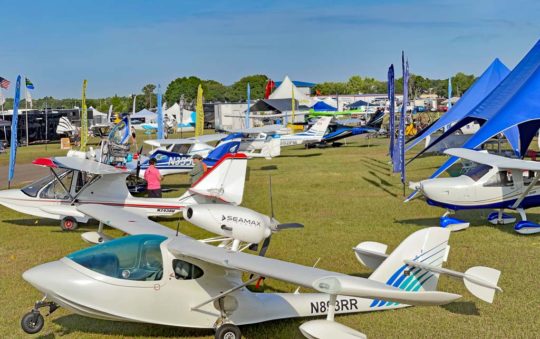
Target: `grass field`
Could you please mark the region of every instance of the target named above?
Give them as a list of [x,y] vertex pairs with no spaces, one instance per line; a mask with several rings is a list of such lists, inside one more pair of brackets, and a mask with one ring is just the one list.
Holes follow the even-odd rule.
[[[281,157],[271,160],[257,159],[249,161],[249,173],[243,205],[264,213],[269,213],[268,176],[272,175],[274,202],[276,218],[282,222],[299,222],[305,224],[305,229],[285,231],[275,235],[267,255],[273,257],[311,266],[320,256],[319,268],[366,276],[370,272],[358,263],[351,248],[361,241],[371,240],[389,244],[391,250],[409,234],[424,227],[437,225],[443,210],[427,206],[424,201],[418,199],[404,205],[399,175],[391,175],[386,155],[387,139],[370,140],[356,137],[340,148],[306,150],[301,147],[284,149]],[[513,231],[511,226],[494,226],[486,222],[487,210],[460,214],[471,221],[471,227],[465,231],[453,233],[450,240],[451,250],[446,266],[459,271],[478,265],[490,266],[503,271],[499,284],[505,292],[497,295],[493,304],[487,304],[473,297],[458,280],[442,277],[439,283],[440,290],[462,294],[463,298],[459,302],[440,307],[414,307],[399,310],[339,316],[337,320],[374,338],[517,338],[538,337],[540,332],[540,235],[520,236]],[[20,278],[23,271],[36,265],[58,259],[75,250],[89,246],[80,239],[80,233],[98,228],[96,223],[85,225],[74,233],[61,232],[56,221],[40,220],[0,207],[0,300],[3,306],[0,311],[0,337],[25,337],[19,325],[20,318],[42,295]],[[63,337],[67,338],[176,337],[214,338],[211,330],[196,330],[141,324],[111,322],[85,318],[60,309],[47,319],[41,338]],[[292,319],[241,327],[245,338],[302,338],[298,326],[306,319]],[[425,157],[414,162],[408,169],[408,180],[426,179],[443,161],[444,157]],[[178,188],[180,192],[171,192],[170,196],[180,195],[186,187],[187,176],[176,175],[166,178],[166,184]],[[294,291],[296,286],[269,279],[264,282],[264,291]],[[180,231],[198,238],[209,235],[182,221]],[[540,220],[539,209],[531,209],[528,214],[532,220]],[[175,228],[176,220],[167,220],[164,224]],[[33,152],[33,146],[18,152]],[[108,233],[116,236],[120,233],[109,229]]]

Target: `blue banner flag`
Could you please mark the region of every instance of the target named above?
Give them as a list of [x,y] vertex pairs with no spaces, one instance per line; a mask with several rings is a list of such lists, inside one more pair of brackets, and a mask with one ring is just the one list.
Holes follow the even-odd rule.
[[245,124],[245,128],[249,128],[250,126],[249,115],[250,117],[250,85],[248,82],[247,87],[247,107]]
[[393,64],[389,67],[388,74],[388,83],[387,90],[388,88],[389,110],[389,133],[390,139],[389,150],[389,154],[391,159],[393,158],[395,133],[395,95],[394,72],[394,68]]
[[408,99],[408,90],[409,74],[409,70],[408,59],[404,66],[404,73],[403,77],[404,89],[403,96],[404,106],[403,104],[400,120],[400,131],[398,143],[399,145],[401,180],[401,181],[405,186],[406,177],[405,154],[405,122],[406,112],[409,100]]
[[8,185],[9,187],[14,175],[14,173],[16,160],[17,144],[18,113],[18,109],[20,100],[20,95],[21,77],[20,74],[17,78],[16,83],[13,111],[11,130],[10,151],[10,155],[8,175]]
[[448,80],[448,105],[447,103],[448,111],[452,106],[451,100],[452,96],[452,89],[451,76]]
[[162,95],[160,86],[158,83],[157,104],[157,127],[158,125],[157,132],[157,139],[164,139],[164,125],[162,107]]

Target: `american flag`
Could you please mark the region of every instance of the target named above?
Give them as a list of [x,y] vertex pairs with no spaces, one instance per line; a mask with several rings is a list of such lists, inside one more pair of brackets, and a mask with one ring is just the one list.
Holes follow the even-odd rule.
[[0,87],[6,89],[8,89],[10,84],[10,81],[2,77],[0,77]]

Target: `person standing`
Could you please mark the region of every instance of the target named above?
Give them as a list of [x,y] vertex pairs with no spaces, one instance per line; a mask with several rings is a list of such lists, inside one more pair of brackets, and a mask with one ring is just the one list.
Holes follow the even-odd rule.
[[206,171],[206,166],[207,165],[202,162],[202,156],[198,154],[196,154],[192,157],[193,161],[193,165],[194,163],[193,169],[189,172],[190,180],[190,185],[193,186],[203,175]]
[[156,158],[151,158],[149,161],[149,166],[145,172],[144,178],[147,182],[147,186],[148,198],[161,198],[162,196],[161,185],[162,177],[159,171],[155,166],[156,162]]

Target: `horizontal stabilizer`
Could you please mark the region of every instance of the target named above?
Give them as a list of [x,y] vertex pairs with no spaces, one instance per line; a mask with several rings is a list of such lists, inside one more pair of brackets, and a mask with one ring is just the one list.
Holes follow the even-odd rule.
[[502,290],[497,284],[501,272],[492,268],[480,266],[470,268],[464,273],[459,272],[410,260],[405,260],[404,262],[409,265],[414,267],[418,267],[429,271],[463,279],[466,287],[471,293],[480,299],[489,303],[493,302],[495,291],[503,292]]
[[464,275],[464,284],[471,293],[480,299],[489,303],[493,302],[495,291],[503,292],[501,288],[497,286],[498,281],[501,273],[500,271],[489,267],[477,266],[478,267],[473,267],[467,270]]
[[358,260],[362,264],[367,267],[374,270],[389,256],[386,253],[388,245],[376,242],[367,241],[359,244],[353,249]]
[[333,321],[327,320],[313,320],[302,324],[299,328],[302,334],[306,337],[312,339],[323,339],[328,338],[333,339],[337,338],[344,339],[364,339],[368,337],[364,334],[339,323]]
[[343,295],[384,300],[412,305],[442,305],[450,303],[460,298],[460,295],[445,292],[435,291],[413,292],[407,291],[391,286],[368,280],[372,285],[366,282],[359,283],[355,277],[347,276],[337,276],[328,276],[314,281],[312,287],[320,292],[335,295]]

